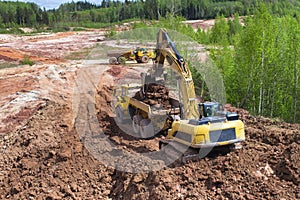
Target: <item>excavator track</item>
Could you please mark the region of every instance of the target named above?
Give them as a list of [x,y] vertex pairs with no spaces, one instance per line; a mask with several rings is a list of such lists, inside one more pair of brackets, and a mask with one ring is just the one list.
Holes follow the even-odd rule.
[[230,152],[234,151],[241,148],[241,144],[234,144],[226,146],[220,146],[212,148],[202,148],[200,149],[192,148],[188,146],[175,141],[161,140],[159,146],[159,148],[164,152],[163,156],[164,155],[162,159],[164,160],[166,165],[167,165],[171,164],[175,162],[179,162],[185,164],[189,162],[196,161],[197,161],[202,158],[207,156],[210,157],[214,157],[220,155],[225,155]]
[[168,165],[175,162],[186,163],[191,159],[198,157],[199,157],[199,155],[197,149],[193,149],[186,145],[175,141],[161,140],[159,145],[160,149],[164,152],[164,156],[162,159],[164,160],[166,165]]

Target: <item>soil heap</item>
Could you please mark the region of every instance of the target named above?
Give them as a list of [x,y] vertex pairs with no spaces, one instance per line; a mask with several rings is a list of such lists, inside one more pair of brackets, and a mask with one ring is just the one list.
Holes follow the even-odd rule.
[[133,98],[134,98],[147,104],[151,106],[154,106],[154,108],[159,108],[170,109],[171,107],[170,99],[169,95],[169,91],[167,87],[163,85],[155,83],[150,83],[152,84],[145,84],[144,86],[145,90],[145,94],[143,91],[143,88],[135,94]]

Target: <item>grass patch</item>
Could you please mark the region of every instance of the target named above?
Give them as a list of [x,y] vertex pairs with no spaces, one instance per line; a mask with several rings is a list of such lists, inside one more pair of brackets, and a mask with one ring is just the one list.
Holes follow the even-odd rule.
[[0,62],[0,71],[1,69],[10,68],[16,67],[19,65],[15,63],[5,62]]
[[23,65],[28,65],[32,66],[34,64],[34,60],[33,62],[28,55],[24,55],[23,61],[22,59],[20,62],[20,64]]
[[75,27],[71,30],[76,31],[85,31],[87,29],[80,27]]
[[20,30],[22,29],[16,28],[10,28],[8,29],[4,28],[0,28],[0,34],[24,34],[24,31]]
[[114,36],[118,33],[113,29],[109,30],[107,30],[104,35],[106,37],[104,38],[109,38]]

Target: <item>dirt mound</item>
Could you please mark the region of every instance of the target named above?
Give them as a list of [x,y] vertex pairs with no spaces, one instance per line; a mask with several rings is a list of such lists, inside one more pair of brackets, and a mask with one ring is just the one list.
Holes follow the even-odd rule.
[[0,187],[0,199],[31,199],[57,199],[66,198],[68,199],[101,197],[103,198],[110,193],[110,183],[111,178],[109,174],[113,174],[113,170],[107,169],[92,158],[84,148],[79,139],[77,134],[74,130],[68,131],[69,125],[64,118],[66,112],[71,112],[70,108],[51,102],[47,102],[47,105],[36,113],[26,125],[24,129],[1,138],[1,146],[6,145],[2,150],[0,166],[1,170]]

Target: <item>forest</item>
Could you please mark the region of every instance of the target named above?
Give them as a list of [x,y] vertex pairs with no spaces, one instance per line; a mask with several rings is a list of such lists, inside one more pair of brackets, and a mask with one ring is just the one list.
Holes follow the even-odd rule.
[[39,7],[34,3],[30,3],[6,1],[0,1],[0,28],[7,28],[27,26],[38,28],[42,26],[55,26],[59,25],[72,26],[92,26],[96,27],[103,26],[108,26],[112,23],[119,22],[124,20],[137,19],[157,20],[169,15],[176,16],[181,16],[188,20],[197,19],[213,19],[219,16],[229,17],[236,13],[241,16],[252,15],[259,7],[260,3],[265,2],[273,15],[282,16],[287,14],[296,15],[300,10],[300,2],[296,0],[284,0],[280,1],[274,0],[232,0],[230,1],[220,0],[137,0],[131,1],[127,0],[123,1],[102,0],[98,5],[92,4],[86,1],[73,2],[61,4],[58,9],[47,10]]
[[[283,119],[290,122],[300,122],[300,108],[299,104],[300,90],[299,83],[300,61],[299,55],[300,51],[300,30],[299,17],[294,17],[289,15],[282,17],[273,16],[262,6],[259,10],[255,12],[254,16],[246,18],[244,27],[240,27],[231,22],[227,24],[224,19],[219,18],[212,31],[212,37],[227,33],[228,37],[223,38],[219,36],[215,41],[224,48],[216,48],[212,53],[212,57],[218,67],[222,72],[225,83],[227,95],[227,101],[232,103],[237,106],[248,109],[252,113],[257,115]],[[233,46],[229,46],[230,42]]]
[[[103,0],[98,6],[87,2],[74,2],[63,4],[57,9],[49,10],[38,7],[35,3],[12,2],[0,1],[0,33],[21,33],[19,27],[33,27],[37,29],[63,27],[67,28],[71,26],[78,27],[108,27],[120,22],[138,20],[134,25],[134,28],[146,27],[144,21],[151,21],[153,26],[173,29],[189,36],[199,43],[207,46],[214,63],[222,73],[228,102],[235,106],[247,109],[254,115],[264,116],[295,123],[300,121],[300,88],[299,84],[300,62],[300,11],[300,2],[295,0],[285,0],[281,1],[271,0],[262,1],[256,0],[238,0],[234,1],[214,0],[174,0],[170,1],[164,0],[155,0],[117,1]],[[216,19],[216,23],[211,30],[205,31],[199,29],[195,31],[189,26],[182,24],[183,20],[200,19]],[[205,80],[201,75],[195,72],[194,77],[197,91],[202,87]],[[241,25],[239,16],[245,16]],[[225,18],[235,16],[229,20]]]

